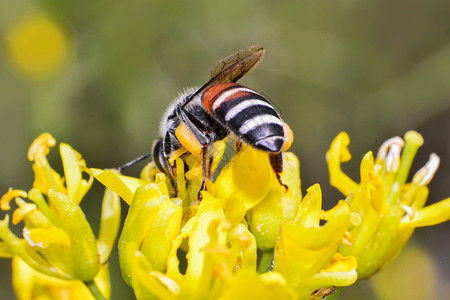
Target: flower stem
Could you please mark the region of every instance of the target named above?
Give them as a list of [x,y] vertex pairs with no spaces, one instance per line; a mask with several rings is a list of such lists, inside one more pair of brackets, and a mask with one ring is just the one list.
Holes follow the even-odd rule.
[[262,250],[262,254],[260,262],[258,268],[258,272],[261,274],[268,272],[271,267],[274,250],[275,249],[268,249],[266,250]]
[[83,282],[90,291],[93,296],[96,300],[105,300],[107,299],[101,292],[93,279],[89,281],[85,281]]

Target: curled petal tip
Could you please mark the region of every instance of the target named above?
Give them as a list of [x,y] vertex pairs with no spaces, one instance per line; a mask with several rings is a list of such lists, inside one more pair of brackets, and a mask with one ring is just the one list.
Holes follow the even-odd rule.
[[10,205],[9,204],[12,199],[19,197],[27,198],[27,194],[25,191],[19,190],[15,190],[11,188],[9,188],[8,192],[0,198],[0,206],[2,210],[6,210],[5,211],[10,209]]
[[387,154],[389,149],[394,145],[399,145],[397,146],[403,147],[404,145],[404,140],[397,136],[387,140],[381,145],[377,154],[377,159],[383,160],[386,159]]
[[413,183],[415,183],[419,185],[420,186],[428,185],[432,179],[439,166],[440,162],[440,157],[433,153],[430,156],[429,161],[414,175],[413,179]]
[[46,133],[42,133],[39,137],[34,140],[28,151],[27,156],[30,161],[34,161],[36,156],[41,155],[47,155],[49,151],[49,148],[54,146],[56,143],[56,141],[50,133],[44,132]]

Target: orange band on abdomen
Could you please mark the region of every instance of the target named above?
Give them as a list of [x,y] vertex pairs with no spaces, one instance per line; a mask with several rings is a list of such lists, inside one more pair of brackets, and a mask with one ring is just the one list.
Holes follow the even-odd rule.
[[201,100],[203,105],[207,110],[210,114],[214,114],[213,110],[213,106],[215,101],[222,92],[226,89],[232,86],[241,86],[233,82],[227,82],[225,83],[221,83],[213,86],[207,89],[202,96]]

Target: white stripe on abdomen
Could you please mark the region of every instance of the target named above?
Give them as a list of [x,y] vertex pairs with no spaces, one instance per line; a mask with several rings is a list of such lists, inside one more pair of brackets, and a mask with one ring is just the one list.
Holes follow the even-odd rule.
[[242,92],[246,92],[255,94],[256,93],[252,90],[248,88],[242,87],[238,87],[240,88],[233,88],[229,90],[222,93],[221,94],[215,101],[212,107],[213,111],[215,111],[227,98],[231,96],[235,93]]
[[270,104],[264,101],[260,100],[253,99],[245,100],[232,108],[226,113],[225,117],[225,121],[229,122],[232,118],[234,118],[237,114],[251,106],[261,105],[269,107],[273,107]]
[[264,115],[259,115],[252,118],[244,122],[244,124],[239,128],[239,132],[242,136],[243,135],[261,125],[266,124],[276,124],[282,126],[282,124],[279,118],[275,116],[266,114]]

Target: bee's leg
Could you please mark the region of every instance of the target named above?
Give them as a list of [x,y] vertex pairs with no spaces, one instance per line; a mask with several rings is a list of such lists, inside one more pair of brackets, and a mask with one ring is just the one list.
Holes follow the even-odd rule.
[[173,185],[174,196],[172,197],[177,197],[178,193],[177,177],[176,174],[177,173],[176,168],[176,164],[174,165],[169,167],[170,173],[169,171],[171,181]]
[[174,197],[177,197],[178,191],[176,172],[176,164],[171,165],[168,158],[169,158],[171,151],[170,147],[171,143],[171,136],[175,136],[175,130],[171,128],[165,132],[166,133],[164,137],[161,141],[159,145],[154,144],[154,157],[153,159],[158,168],[162,168],[160,169],[169,176],[173,187],[174,193]]
[[206,146],[204,146],[202,150],[202,181],[200,189],[197,195],[198,202],[202,200],[202,196],[201,192],[204,191],[206,191],[206,181],[209,177],[209,160],[210,162],[208,151],[208,147]]
[[283,171],[283,156],[282,152],[278,153],[269,153],[269,160],[272,167],[276,175],[277,179],[281,185],[285,187],[286,191],[288,189],[287,185],[284,184],[281,179],[280,175]]
[[[193,150],[199,150],[202,158],[202,181],[200,189],[198,193],[197,198],[200,202],[202,197],[201,192],[206,190],[206,180],[210,177],[209,162],[209,157],[208,148],[211,143],[213,139],[208,132],[211,131],[211,128],[207,128],[198,120],[191,114],[185,110],[179,105],[176,110],[177,114],[180,119],[186,126],[190,130],[188,134],[192,134],[196,141],[194,142],[199,146],[192,145],[188,143],[184,147],[188,149],[193,147]],[[182,144],[184,143],[180,141]],[[201,149],[197,148],[201,147]]]
[[188,128],[195,138],[203,147],[209,145],[211,141],[208,133],[207,132],[211,131],[211,128],[208,128],[203,124],[194,116],[188,112],[180,106],[177,106],[176,111],[177,115],[180,119]]

